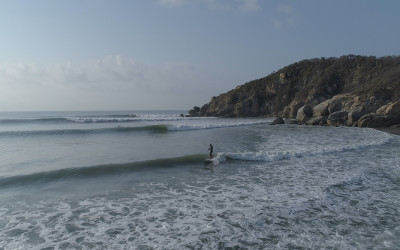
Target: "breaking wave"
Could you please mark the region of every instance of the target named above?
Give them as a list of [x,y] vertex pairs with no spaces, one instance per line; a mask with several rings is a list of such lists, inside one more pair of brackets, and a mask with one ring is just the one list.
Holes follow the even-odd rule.
[[259,124],[264,124],[268,122],[268,120],[262,121],[256,121],[227,122],[215,123],[190,123],[174,125],[170,124],[159,124],[140,126],[121,126],[105,128],[93,128],[87,129],[83,128],[71,129],[61,129],[39,130],[6,131],[0,132],[0,137],[18,137],[41,136],[49,136],[72,135],[83,135],[87,134],[108,133],[118,133],[135,132],[146,131],[152,133],[166,133],[169,131],[178,131],[197,130],[219,128],[224,128],[233,127],[254,125]]
[[204,129],[225,128],[232,127],[247,126],[261,124],[266,124],[270,122],[270,120],[266,119],[264,120],[260,120],[248,121],[250,120],[244,121],[227,122],[215,123],[209,123],[189,124],[180,124],[173,126],[172,125],[169,129],[173,131],[197,130]]
[[310,149],[305,148],[303,149],[291,149],[275,152],[277,151],[269,151],[247,152],[238,153],[232,152],[226,152],[218,153],[214,160],[214,161],[218,163],[230,160],[253,161],[259,161],[270,162],[290,159],[295,158],[333,154],[341,153],[343,152],[361,150],[370,147],[378,146],[383,145],[390,142],[392,136],[383,136],[379,139],[373,140],[368,140],[360,142],[356,142],[352,144],[334,145],[326,145],[325,147],[321,147]]
[[114,123],[129,122],[152,121],[166,121],[185,120],[204,119],[206,118],[186,117],[176,114],[173,115],[169,114],[126,114],[124,115],[100,115],[78,116],[52,117],[34,118],[20,118],[4,119],[0,119],[0,124],[7,124],[12,125],[16,124],[43,123],[106,123]]
[[203,162],[208,156],[204,154],[196,154],[194,155],[188,155],[179,157],[155,159],[151,160],[136,162],[116,164],[112,164],[98,165],[86,167],[68,168],[45,172],[40,172],[27,175],[22,175],[0,178],[0,187],[4,187],[24,185],[29,185],[35,183],[50,183],[48,182],[72,178],[86,178],[104,176],[109,176],[115,174],[120,174],[128,172],[137,171],[141,169],[145,169],[147,170],[155,168],[159,168],[189,164],[203,163]]

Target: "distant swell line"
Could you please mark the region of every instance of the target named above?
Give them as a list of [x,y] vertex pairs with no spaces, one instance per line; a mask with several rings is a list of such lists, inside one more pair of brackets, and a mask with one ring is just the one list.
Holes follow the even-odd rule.
[[172,166],[177,166],[185,164],[189,164],[202,163],[208,156],[204,154],[198,154],[194,155],[189,155],[171,158],[164,158],[137,162],[117,164],[95,165],[96,166],[73,168],[63,169],[46,172],[42,172],[26,175],[22,175],[0,178],[0,187],[3,188],[15,186],[24,186],[39,183],[47,183],[53,181],[62,180],[72,178],[87,178],[103,176],[108,176],[114,174],[119,174],[145,169],[160,168]]
[[154,133],[167,133],[169,128],[165,125],[161,124],[159,125],[153,125],[137,127],[118,127],[110,128],[88,129],[64,129],[44,130],[22,131],[12,131],[0,132],[0,137],[18,137],[16,136],[25,137],[33,136],[60,135],[68,135],[91,134],[101,133],[118,132],[129,132],[142,131],[146,131]]
[[140,115],[129,114],[125,115],[104,115],[82,116],[75,116],[39,118],[20,118],[0,119],[0,124],[8,125],[21,124],[29,124],[52,123],[114,123],[129,122],[152,121],[166,121],[185,120],[196,119],[198,118],[193,118],[170,115]]
[[0,119],[0,124],[14,124],[39,123],[56,123],[71,122],[66,118],[42,118],[30,119],[26,119],[20,118],[22,119]]

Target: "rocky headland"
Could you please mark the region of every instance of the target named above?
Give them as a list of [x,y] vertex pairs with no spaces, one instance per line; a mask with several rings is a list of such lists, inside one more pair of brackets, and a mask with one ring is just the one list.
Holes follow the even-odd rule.
[[[363,127],[400,127],[400,57],[394,56],[377,58],[372,56],[362,56],[349,55],[338,58],[321,58],[301,61],[285,67],[263,78],[246,83],[216,97],[212,97],[210,102],[200,107],[195,107],[189,111],[189,116],[243,117],[274,117],[285,118],[286,122],[312,125],[352,126]],[[273,123],[277,124],[285,122],[283,119],[278,119]]]

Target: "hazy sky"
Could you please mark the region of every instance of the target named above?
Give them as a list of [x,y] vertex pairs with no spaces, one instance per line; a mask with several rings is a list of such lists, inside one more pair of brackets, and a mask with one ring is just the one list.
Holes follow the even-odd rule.
[[189,109],[196,105],[201,106],[215,96],[246,82],[263,77],[289,64],[305,59],[353,54],[381,56],[400,55],[400,0],[300,0],[286,1],[270,0],[43,0],[3,0],[0,9],[0,111],[35,110],[102,110]]

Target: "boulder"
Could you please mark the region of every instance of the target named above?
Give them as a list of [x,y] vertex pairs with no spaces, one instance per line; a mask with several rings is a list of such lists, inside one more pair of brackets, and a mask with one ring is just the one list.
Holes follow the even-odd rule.
[[310,118],[313,116],[313,111],[310,105],[305,105],[299,109],[297,113],[296,118],[299,122],[304,123]]
[[304,104],[304,102],[300,101],[292,101],[289,105],[285,107],[282,113],[282,116],[285,117],[291,118],[295,118],[297,114],[297,112]]
[[352,111],[348,113],[348,119],[347,117],[348,122],[348,126],[349,124],[350,126],[356,123],[361,118],[362,114],[360,111]]
[[361,127],[387,127],[395,125],[400,124],[400,114],[394,116],[386,115],[380,115],[376,113],[370,113],[361,117],[358,122],[358,126]]
[[284,124],[285,123],[282,117],[277,117],[270,125]]
[[396,101],[398,102],[390,103],[388,104],[384,112],[384,115],[394,116],[396,115],[400,115],[400,100]]
[[309,125],[326,125],[327,123],[327,117],[325,116],[317,116],[319,117],[314,117],[307,121],[306,124]]
[[358,126],[361,127],[381,127],[380,125],[384,122],[383,120],[383,116],[376,113],[370,113],[361,117],[358,122]]
[[342,125],[346,125],[348,117],[348,112],[344,111],[338,111],[336,112],[335,112],[330,115],[329,116],[327,120],[327,124],[330,125],[338,126]]
[[313,107],[313,114],[315,117],[324,116],[328,116],[329,114],[329,109],[328,111],[329,104],[329,100],[322,102],[319,104]]
[[328,109],[329,114],[332,114],[341,110],[342,108],[342,104],[340,100],[332,99],[334,100],[330,100],[329,104]]

